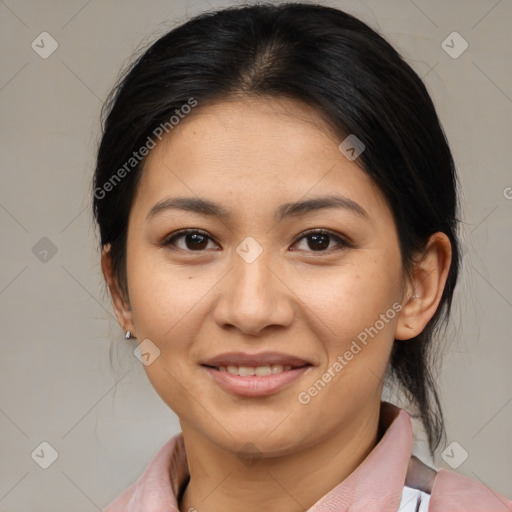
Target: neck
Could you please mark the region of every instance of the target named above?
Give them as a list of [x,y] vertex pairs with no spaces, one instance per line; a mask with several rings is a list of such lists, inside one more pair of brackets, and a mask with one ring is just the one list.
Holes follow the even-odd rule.
[[190,480],[179,504],[180,511],[198,510],[212,512],[227,512],[241,510],[248,512],[260,512],[262,508],[284,512],[295,512],[299,509],[306,510],[351,474],[374,448],[378,441],[379,407],[372,403],[355,418],[328,437],[304,449],[279,457],[264,457],[245,465],[235,453],[222,449],[185,424],[182,427],[190,475]]

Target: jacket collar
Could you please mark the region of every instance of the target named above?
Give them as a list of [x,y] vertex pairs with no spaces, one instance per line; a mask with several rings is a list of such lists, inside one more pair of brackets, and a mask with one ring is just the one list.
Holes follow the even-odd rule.
[[374,448],[357,468],[343,481],[313,505],[307,512],[326,512],[330,511],[343,512],[367,512],[375,509],[381,512],[396,512],[399,507],[406,476],[412,444],[412,428],[410,418],[406,411],[386,402],[381,402],[379,425],[379,431],[384,433]]

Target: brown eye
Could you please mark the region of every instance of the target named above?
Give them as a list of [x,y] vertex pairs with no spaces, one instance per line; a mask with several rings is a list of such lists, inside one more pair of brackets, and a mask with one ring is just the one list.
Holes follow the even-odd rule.
[[[162,244],[162,246],[174,246],[182,250],[192,252],[207,250],[208,243],[211,239],[206,233],[196,230],[183,230],[167,238]],[[182,239],[183,241],[181,248],[176,242]]]
[[323,233],[313,234],[306,237],[309,239],[308,243],[308,247],[315,251],[318,250],[324,250],[328,248],[330,243],[330,235]]
[[[333,250],[340,250],[351,246],[350,244],[339,236],[327,230],[317,229],[305,233],[299,240],[307,239],[306,245],[310,252],[330,252],[333,248],[330,244],[334,240],[336,243]],[[339,247],[336,249],[336,245]]]

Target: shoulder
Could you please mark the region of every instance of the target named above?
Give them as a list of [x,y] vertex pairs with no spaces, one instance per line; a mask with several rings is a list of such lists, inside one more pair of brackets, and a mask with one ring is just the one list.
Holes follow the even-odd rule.
[[167,441],[152,458],[143,473],[136,482],[124,491],[108,505],[104,512],[136,512],[154,510],[177,510],[176,497],[182,484],[188,475],[188,469],[183,438],[181,432]]
[[476,512],[480,512],[484,510],[487,512],[512,512],[512,501],[484,484],[471,478],[447,469],[441,468],[436,474],[432,487],[430,507],[431,512],[439,512],[447,510],[453,511]]
[[455,512],[459,511],[470,512],[512,512],[512,501],[478,481],[453,471],[442,468],[438,472],[424,463],[414,455],[410,457],[405,484],[406,488],[430,495],[428,512]]

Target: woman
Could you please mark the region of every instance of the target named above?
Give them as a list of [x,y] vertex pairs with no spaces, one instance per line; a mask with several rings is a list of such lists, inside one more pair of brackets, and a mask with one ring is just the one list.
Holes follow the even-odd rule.
[[420,79],[385,40],[362,22],[339,10],[318,5],[290,3],[225,9],[196,17],[157,40],[126,73],[108,103],[94,180],[94,212],[101,236],[102,268],[120,326],[138,343],[137,353],[155,390],[179,418],[182,432],[163,445],[139,480],[112,502],[107,512],[232,511],[236,510],[323,511],[507,511],[512,502],[479,482],[445,469],[434,471],[411,454],[412,431],[409,413],[381,399],[385,379],[399,383],[423,422],[432,454],[445,438],[443,416],[430,366],[435,334],[449,314],[459,266],[456,178],[452,157],[430,97]]

